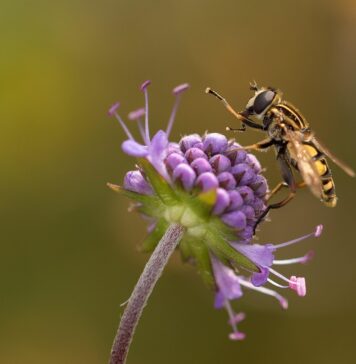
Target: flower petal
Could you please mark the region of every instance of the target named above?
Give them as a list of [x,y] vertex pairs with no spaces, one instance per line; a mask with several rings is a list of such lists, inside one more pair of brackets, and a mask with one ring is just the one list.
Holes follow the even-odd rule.
[[124,188],[130,191],[132,191],[138,193],[147,195],[153,193],[152,189],[148,182],[145,180],[140,171],[136,170],[135,171],[131,171],[127,172],[124,178]]
[[146,157],[148,154],[148,150],[147,146],[140,144],[135,141],[131,140],[127,140],[122,143],[122,149],[124,152],[125,153],[131,156],[138,157]]
[[216,283],[218,288],[218,292],[215,298],[215,308],[222,308],[225,300],[231,300],[240,298],[243,294],[239,281],[239,279],[232,269],[224,265],[218,260],[212,256],[212,264]]
[[168,180],[170,180],[165,166],[164,161],[167,155],[167,150],[169,142],[168,141],[167,135],[164,131],[160,130],[153,136],[149,149],[149,153],[148,158],[151,163],[162,176]]
[[264,285],[267,281],[269,274],[269,269],[265,267],[261,267],[261,272],[257,273],[253,273],[251,277],[251,282],[254,286],[258,287]]
[[272,266],[274,258],[273,251],[274,253],[275,249],[272,244],[264,244],[266,245],[254,244],[232,243],[233,247],[242,254],[249,258],[252,261],[259,266],[268,267]]

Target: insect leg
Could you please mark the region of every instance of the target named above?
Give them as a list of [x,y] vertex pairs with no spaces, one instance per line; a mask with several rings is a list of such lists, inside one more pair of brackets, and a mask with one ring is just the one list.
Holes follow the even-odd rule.
[[284,182],[282,182],[278,185],[276,187],[272,192],[275,191],[275,192],[279,191],[282,187],[287,186],[289,187],[290,191],[289,195],[281,201],[273,204],[268,205],[264,211],[259,217],[256,222],[254,226],[254,234],[258,225],[264,218],[268,213],[270,209],[276,209],[282,207],[294,198],[296,191],[298,185],[296,183],[289,163],[285,158],[283,153],[279,153],[277,157],[278,162],[279,162]]
[[245,124],[241,124],[243,125],[239,128],[226,127],[226,131],[238,132],[242,132],[246,131],[246,126]]
[[[244,126],[244,124],[252,128],[258,129],[260,130],[264,130],[264,126],[261,125],[257,123],[250,119],[246,116],[241,113],[235,111],[231,105],[227,102],[227,100],[215,91],[208,87],[205,91],[206,93],[210,93],[211,94],[220,100],[224,105],[227,110],[231,113],[240,121],[241,121]],[[240,131],[244,131],[244,127],[242,127]]]
[[248,146],[244,146],[238,149],[249,150],[261,150],[266,149],[275,144],[275,141],[272,139],[268,138],[259,142]]
[[286,184],[287,183],[283,181],[283,182],[278,183],[276,187],[272,189],[272,192],[271,190],[266,198],[266,201],[268,201],[277,193],[283,188],[289,186]]
[[277,108],[272,108],[270,112],[282,121],[293,127],[294,130],[299,130],[300,128],[296,122],[292,119],[278,110]]
[[[283,188],[286,187],[288,187],[288,185],[285,181],[278,183],[276,187],[270,192],[269,193],[267,197],[266,196],[266,201],[268,201],[277,193]],[[306,187],[306,183],[303,181],[301,182],[299,182],[296,186],[296,188],[301,188]]]

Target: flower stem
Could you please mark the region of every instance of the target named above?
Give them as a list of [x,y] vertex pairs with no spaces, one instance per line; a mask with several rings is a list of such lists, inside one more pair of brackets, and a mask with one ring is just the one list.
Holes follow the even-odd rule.
[[184,228],[178,224],[171,224],[153,252],[146,265],[129,299],[118,328],[111,351],[110,364],[123,364],[125,363],[128,352],[136,327],[141,316],[142,312],[153,289],[169,259],[184,234]]

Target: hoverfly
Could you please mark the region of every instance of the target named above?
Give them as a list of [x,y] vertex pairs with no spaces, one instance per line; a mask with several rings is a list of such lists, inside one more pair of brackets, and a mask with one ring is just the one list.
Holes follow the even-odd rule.
[[[336,157],[316,139],[306,120],[296,107],[288,102],[283,100],[281,91],[270,87],[258,87],[255,82],[250,85],[250,89],[256,93],[248,102],[245,109],[241,112],[236,112],[224,98],[212,89],[207,88],[205,93],[210,93],[222,101],[225,106],[242,124],[241,128],[228,128],[226,130],[245,131],[247,126],[267,133],[268,137],[260,142],[241,148],[245,150],[264,150],[274,145],[277,159],[280,166],[283,181],[276,186],[270,193],[267,199],[268,200],[283,187],[288,187],[290,191],[288,196],[279,202],[270,204],[259,218],[255,226],[264,218],[270,209],[282,207],[294,197],[298,188],[308,186],[312,193],[327,206],[332,207],[336,206],[337,198],[335,192],[335,187],[331,172],[326,159],[327,156],[350,176],[354,177],[355,173],[350,167]],[[302,181],[297,184],[293,174],[293,168],[300,173]],[[255,116],[262,124],[252,120],[249,116]]]

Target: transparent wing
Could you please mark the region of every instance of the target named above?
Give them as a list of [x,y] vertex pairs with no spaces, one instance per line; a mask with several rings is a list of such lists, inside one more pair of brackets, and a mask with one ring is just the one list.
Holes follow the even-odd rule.
[[287,147],[291,157],[297,162],[298,168],[301,175],[303,179],[306,184],[317,198],[321,198],[322,194],[322,182],[319,175],[316,165],[308,151],[304,146],[302,142],[303,138],[302,134],[285,128],[286,139],[288,142]]
[[346,173],[351,177],[355,177],[355,171],[349,166],[338,158],[332,153],[328,150],[328,148],[324,146],[321,142],[314,137],[313,136],[312,141],[316,148],[318,149],[328,157]]

